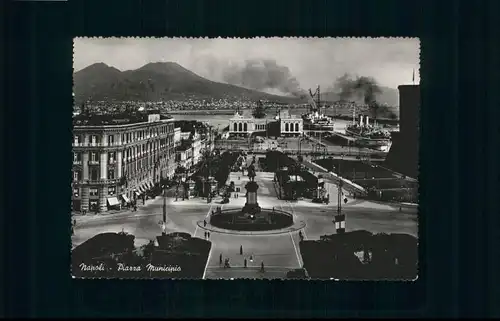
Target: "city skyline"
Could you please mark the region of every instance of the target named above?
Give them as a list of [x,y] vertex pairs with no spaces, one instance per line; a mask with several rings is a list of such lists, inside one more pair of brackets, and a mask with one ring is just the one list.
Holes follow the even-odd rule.
[[[271,61],[277,71],[284,72],[302,89],[314,88],[319,85],[327,89],[332,88],[337,78],[347,73],[354,76],[373,77],[379,85],[395,89],[400,85],[406,84],[419,83],[419,59],[420,51],[418,38],[255,38],[249,39],[195,38],[74,38],[74,72],[78,71],[92,64],[101,62],[123,71],[136,69],[152,62],[174,62],[209,80],[231,84],[226,72],[251,64],[262,64],[262,61]],[[263,91],[274,93],[271,87]],[[260,90],[251,84],[248,88]]]

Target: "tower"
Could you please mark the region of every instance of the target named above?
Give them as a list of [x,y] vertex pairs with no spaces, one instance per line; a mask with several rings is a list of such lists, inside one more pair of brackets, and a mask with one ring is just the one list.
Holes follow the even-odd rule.
[[402,85],[398,87],[400,102],[399,106],[400,114],[400,132],[392,132],[392,139],[393,143],[389,153],[385,161],[385,166],[391,169],[413,178],[418,178],[418,161],[419,139],[420,88],[419,85]]

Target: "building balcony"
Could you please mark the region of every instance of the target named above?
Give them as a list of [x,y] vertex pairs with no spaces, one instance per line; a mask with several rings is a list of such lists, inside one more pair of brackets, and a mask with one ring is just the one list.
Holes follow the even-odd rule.
[[81,142],[82,143],[73,142],[72,146],[75,147],[118,147],[128,143],[125,143],[127,142],[121,143],[122,142],[103,143],[99,143],[97,142],[93,143],[89,142],[85,143]]
[[98,165],[101,163],[97,160],[93,161],[95,160],[89,160],[88,163],[88,165]]
[[82,161],[80,160],[74,160],[73,163],[73,165],[82,165]]
[[85,180],[75,181],[72,183],[79,185],[103,185],[118,184],[120,181],[120,179],[98,179],[96,180],[89,179]]

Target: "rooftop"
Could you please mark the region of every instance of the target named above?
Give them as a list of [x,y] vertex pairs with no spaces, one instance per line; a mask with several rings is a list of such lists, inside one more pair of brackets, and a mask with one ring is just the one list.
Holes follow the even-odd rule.
[[[144,123],[148,122],[148,115],[155,114],[159,114],[159,112],[137,112],[129,112],[110,114],[81,114],[73,116],[73,126],[104,126],[123,125],[127,125],[139,123]],[[172,117],[160,114],[160,120],[172,119]]]

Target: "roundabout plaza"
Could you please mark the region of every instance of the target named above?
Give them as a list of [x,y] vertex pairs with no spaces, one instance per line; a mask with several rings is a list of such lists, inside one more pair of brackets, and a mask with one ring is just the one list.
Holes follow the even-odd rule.
[[[178,232],[186,232],[196,237],[208,240],[212,244],[204,272],[203,279],[234,279],[238,278],[265,279],[285,278],[288,271],[303,268],[303,263],[299,244],[301,240],[319,240],[322,235],[336,234],[334,218],[337,208],[336,197],[328,204],[318,204],[307,200],[287,201],[278,199],[273,172],[256,172],[244,175],[240,172],[231,172],[227,182],[234,182],[235,189],[227,204],[219,196],[208,203],[206,199],[194,198],[184,200],[168,197],[166,201],[167,221],[161,227],[158,223],[162,218],[163,198],[159,197],[149,201],[137,211],[107,216],[77,218],[73,246],[80,244],[97,233],[123,231],[135,235],[137,242],[147,243],[163,230],[167,233]],[[408,209],[402,212],[394,206],[361,200],[350,200],[341,206],[345,217],[345,231],[351,231],[363,229],[375,233],[405,233],[417,237],[417,209]]]

